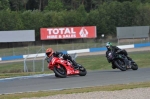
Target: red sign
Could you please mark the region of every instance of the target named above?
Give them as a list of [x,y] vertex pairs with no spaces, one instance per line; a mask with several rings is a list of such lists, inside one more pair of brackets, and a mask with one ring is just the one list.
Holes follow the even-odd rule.
[[66,27],[50,28],[41,28],[40,31],[41,36],[41,40],[56,39],[65,39],[80,38],[95,38],[97,37],[96,33],[97,34],[96,30],[96,26],[86,26],[82,27]]

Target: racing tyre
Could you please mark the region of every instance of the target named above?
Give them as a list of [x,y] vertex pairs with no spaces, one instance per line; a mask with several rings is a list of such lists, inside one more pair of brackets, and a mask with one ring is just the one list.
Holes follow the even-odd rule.
[[55,77],[59,78],[59,75],[55,74]]
[[122,71],[126,71],[127,70],[126,65],[124,61],[125,60],[117,59],[119,60],[115,60],[114,63],[118,69],[120,69]]
[[68,77],[67,76],[66,68],[64,66],[60,65],[58,66],[54,66],[53,72],[54,71],[56,77],[64,78]]
[[85,76],[87,73],[86,69],[82,66],[80,66],[79,71],[79,76]]
[[133,70],[137,70],[138,68],[138,66],[135,62],[130,64],[132,65],[131,69]]

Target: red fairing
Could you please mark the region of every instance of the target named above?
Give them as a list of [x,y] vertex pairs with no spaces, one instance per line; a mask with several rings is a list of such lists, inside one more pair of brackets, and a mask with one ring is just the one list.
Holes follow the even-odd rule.
[[67,61],[57,57],[53,57],[49,64],[48,63],[48,68],[51,70],[55,69],[54,68],[54,66],[60,66],[61,65],[65,67],[67,71],[67,75],[70,75],[79,74],[79,70],[75,70],[71,63]]

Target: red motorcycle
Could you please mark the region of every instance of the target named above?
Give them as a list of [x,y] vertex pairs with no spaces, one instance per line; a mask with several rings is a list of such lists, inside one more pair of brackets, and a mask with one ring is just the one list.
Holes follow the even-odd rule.
[[55,73],[55,77],[66,78],[67,76],[74,75],[85,76],[87,73],[86,69],[81,65],[79,64],[77,65],[80,65],[78,69],[75,69],[73,66],[71,61],[62,59],[63,58],[57,57],[53,57],[53,56],[49,58],[48,57],[47,61],[49,64],[48,63],[48,68],[54,72]]

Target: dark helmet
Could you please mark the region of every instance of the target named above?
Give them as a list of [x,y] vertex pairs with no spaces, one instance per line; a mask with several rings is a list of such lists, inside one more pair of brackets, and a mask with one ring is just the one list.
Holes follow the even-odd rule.
[[113,43],[107,42],[106,44],[106,48],[109,49],[111,48],[112,44]]

